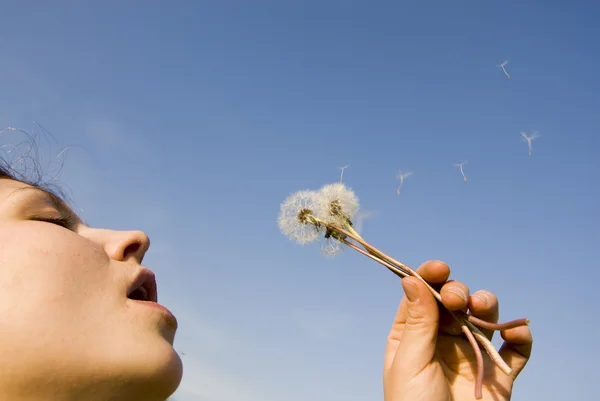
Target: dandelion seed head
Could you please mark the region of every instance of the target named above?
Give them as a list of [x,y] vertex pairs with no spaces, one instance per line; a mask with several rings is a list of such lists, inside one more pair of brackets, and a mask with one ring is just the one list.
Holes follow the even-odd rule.
[[302,190],[288,196],[280,206],[280,211],[278,221],[279,228],[283,234],[302,245],[308,244],[318,239],[323,230],[320,226],[315,224],[314,216],[320,196],[316,191]]
[[329,222],[337,222],[341,224],[345,224],[347,220],[352,220],[355,216],[359,209],[359,202],[357,197],[353,191],[342,183],[326,184],[319,192],[319,196],[316,209],[316,215],[323,220]]
[[326,239],[325,242],[324,242],[321,247],[321,251],[325,256],[330,257],[334,257],[341,253],[343,251],[343,247],[341,243],[337,240],[332,237]]

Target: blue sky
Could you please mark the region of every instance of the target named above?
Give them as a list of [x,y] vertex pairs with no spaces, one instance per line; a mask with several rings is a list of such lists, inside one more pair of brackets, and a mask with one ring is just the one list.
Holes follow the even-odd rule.
[[[513,401],[593,399],[600,329],[594,320],[600,303],[592,296],[600,276],[597,256],[600,234],[600,161],[598,47],[600,7],[591,2],[511,1],[478,3],[305,1],[182,1],[168,8],[163,1],[102,2],[103,6],[58,2],[48,5],[3,2],[0,29],[0,125],[41,132],[38,122],[63,146],[70,145],[60,181],[69,187],[75,205],[93,226],[145,229],[153,243],[145,263],[158,273],[160,300],[175,312],[181,323],[175,346],[184,353],[185,373],[177,401],[358,401],[382,399],[381,368],[385,339],[402,293],[399,281],[383,268],[348,250],[334,259],[325,258],[316,247],[300,247],[279,233],[276,221],[279,204],[291,191],[322,186],[339,178],[339,166],[350,164],[344,176],[372,217],[364,221],[363,234],[369,241],[413,267],[433,258],[449,262],[456,280],[495,292],[501,300],[501,320],[530,317],[535,340],[533,359],[515,385]],[[538,130],[531,158],[519,132]],[[396,175],[399,169],[413,172],[398,197]],[[454,163],[464,160],[467,183]],[[497,65],[507,59],[510,81]],[[7,134],[0,142],[14,141]]]

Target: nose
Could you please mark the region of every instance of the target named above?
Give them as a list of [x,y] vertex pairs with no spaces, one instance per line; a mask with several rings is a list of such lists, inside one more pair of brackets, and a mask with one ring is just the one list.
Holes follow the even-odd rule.
[[119,261],[126,261],[132,259],[141,265],[144,255],[148,250],[150,245],[150,241],[147,235],[141,231],[110,231],[104,243],[104,247],[106,252],[111,259]]

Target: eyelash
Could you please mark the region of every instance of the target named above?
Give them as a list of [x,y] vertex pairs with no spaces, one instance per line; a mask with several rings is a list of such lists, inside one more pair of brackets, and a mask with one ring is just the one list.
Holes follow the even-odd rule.
[[71,220],[69,218],[59,217],[61,218],[43,217],[37,216],[30,219],[33,221],[37,221],[49,223],[53,224],[69,229],[71,228],[73,224]]

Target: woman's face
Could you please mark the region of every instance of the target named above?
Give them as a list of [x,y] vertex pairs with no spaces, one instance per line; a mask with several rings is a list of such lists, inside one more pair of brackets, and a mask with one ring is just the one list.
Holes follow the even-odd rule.
[[[96,229],[85,226],[63,203],[46,192],[14,180],[0,178],[0,399],[105,400],[164,400],[178,387],[182,373],[181,359],[172,347],[177,324],[171,314],[156,303],[154,278],[150,271],[140,265],[150,242],[145,234],[137,231],[121,232]],[[72,226],[63,227],[64,221],[47,222],[42,219],[72,219]],[[150,301],[132,300],[150,297]]]

